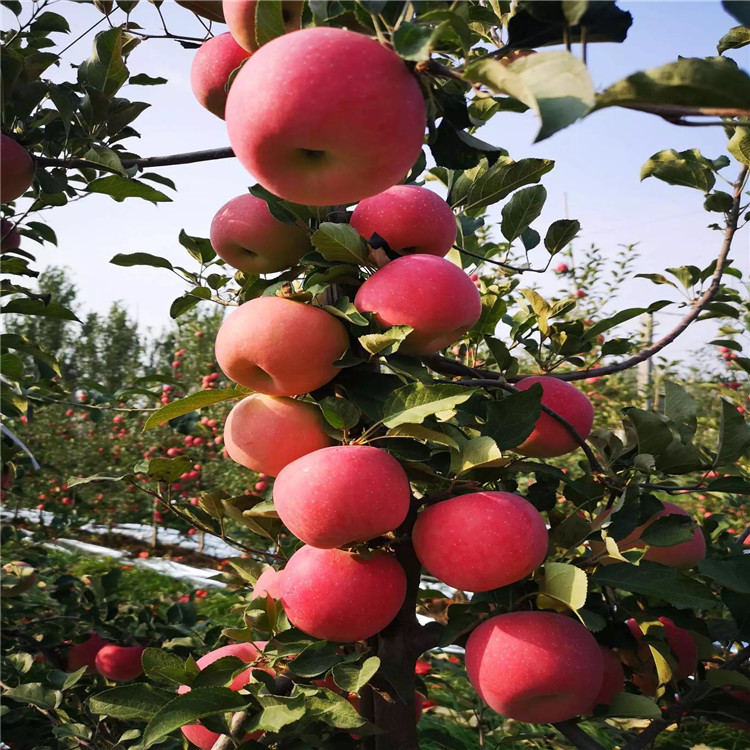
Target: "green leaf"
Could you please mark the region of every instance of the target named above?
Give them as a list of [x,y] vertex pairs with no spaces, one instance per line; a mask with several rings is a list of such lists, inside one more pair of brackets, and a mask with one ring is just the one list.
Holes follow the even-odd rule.
[[41,33],[70,33],[70,28],[68,22],[62,15],[48,11],[36,16],[30,28],[32,34]]
[[114,476],[109,476],[98,474],[92,475],[85,477],[69,477],[66,481],[69,487],[98,482],[118,482],[129,478],[133,476],[132,473],[123,474]]
[[706,492],[722,492],[736,494],[750,495],[750,481],[744,479],[740,477],[721,477],[710,482],[705,489]]
[[444,433],[434,429],[431,429],[419,424],[402,424],[387,431],[387,436],[394,437],[412,438],[421,442],[431,442],[452,448],[457,451],[460,451],[460,444]]
[[262,712],[254,718],[250,726],[250,730],[260,730],[268,732],[277,733],[286,726],[299,721],[305,716],[309,708],[303,696],[299,695],[294,697],[260,696],[259,700],[264,707]]
[[427,417],[444,412],[452,411],[460,404],[465,402],[475,393],[475,389],[450,384],[430,385],[417,383],[397,389],[388,399],[384,407],[384,425],[390,428],[405,424],[421,424]]
[[[369,322],[355,307],[348,297],[341,297],[336,301],[334,305],[327,305],[322,308],[331,314],[357,326],[368,326]],[[336,268],[346,268],[341,265]]]
[[200,263],[205,264],[216,258],[216,254],[209,240],[210,239],[190,236],[182,229],[179,234],[178,239],[179,243],[186,249],[191,256]]
[[176,654],[167,652],[159,648],[147,648],[142,654],[141,659],[146,677],[151,681],[176,685],[189,684],[201,671],[190,658],[186,663]]
[[523,233],[536,218],[540,215],[547,197],[547,192],[543,185],[537,185],[522,189],[515,193],[509,202],[502,208],[502,215],[501,232],[508,241],[512,242]]
[[70,310],[54,302],[50,302],[46,305],[42,300],[36,299],[22,299],[18,298],[12,300],[0,309],[0,313],[13,313],[81,322],[75,314]]
[[605,715],[611,717],[624,718],[659,719],[663,716],[659,707],[654,700],[645,696],[625,692],[621,692],[613,695]]
[[142,252],[127,254],[116,254],[109,262],[115,265],[125,267],[130,267],[142,265],[158,268],[173,269],[172,264],[165,258]]
[[615,106],[646,110],[650,107],[669,107],[672,115],[679,116],[682,107],[702,107],[715,109],[744,110],[750,114],[750,77],[738,68],[733,61],[723,58],[704,59],[700,58],[683,58],[678,61],[634,74],[614,84],[597,96],[595,110]]
[[307,647],[295,658],[287,664],[293,673],[303,678],[309,679],[321,676],[341,661],[343,657],[338,654],[335,645],[325,641],[318,641]]
[[544,244],[550,255],[554,255],[562,250],[573,241],[580,231],[581,227],[579,220],[572,220],[565,219],[555,221],[550,225],[544,239]]
[[649,546],[660,547],[668,547],[690,541],[693,537],[695,530],[695,523],[691,517],[679,514],[667,514],[654,520],[641,532],[640,540]]
[[706,193],[714,187],[715,179],[712,162],[705,157],[696,149],[690,149],[678,153],[673,148],[655,153],[643,166],[640,174],[641,180],[653,176],[669,184],[694,188]]
[[591,582],[601,586],[609,586],[633,593],[648,596],[671,604],[679,609],[710,609],[716,606],[717,602],[710,588],[675,568],[648,561],[642,561],[639,566],[623,563],[611,565],[598,569],[591,577]]
[[566,50],[539,53],[518,59],[507,66],[498,60],[486,58],[467,66],[463,77],[468,81],[483,83],[497,94],[506,94],[519,100],[535,111],[541,119],[541,126],[534,142],[541,141],[587,114],[593,107],[595,99],[594,87],[585,64]]
[[142,85],[149,86],[166,84],[168,80],[162,77],[151,77],[146,74],[142,73],[130,77],[127,84],[136,85]]
[[358,337],[358,341],[367,352],[373,355],[381,354],[384,355],[393,354],[399,350],[400,346],[414,329],[407,325],[397,325],[391,327],[380,333],[366,334]]
[[737,408],[733,403],[725,399],[721,399],[722,405],[720,424],[720,435],[715,466],[722,466],[731,464],[747,453],[750,448],[750,428]]
[[150,186],[136,180],[116,175],[111,175],[106,177],[96,179],[89,183],[86,188],[88,192],[108,195],[119,203],[130,197],[140,198],[155,203],[173,201],[170,197]]
[[160,458],[148,459],[138,463],[133,469],[138,473],[144,473],[156,481],[173,482],[177,480],[182,474],[190,469],[191,465],[190,459],[186,456],[179,456],[174,458]]
[[744,127],[736,126],[734,132],[727,145],[727,149],[740,163],[750,165],[750,127],[746,126]]
[[186,312],[198,305],[203,298],[191,293],[187,293],[182,296],[175,299],[170,306],[169,314],[172,319],[175,319]]
[[478,467],[485,467],[503,465],[508,464],[508,460],[503,458],[500,450],[494,440],[488,436],[480,436],[467,441],[462,445],[456,461],[452,468],[459,475]]
[[741,673],[727,669],[711,669],[706,671],[705,676],[706,681],[713,687],[717,688],[724,687],[729,687],[744,690],[750,690],[750,678]]
[[498,202],[520,187],[534,183],[538,183],[542,176],[551,170],[555,166],[552,160],[527,158],[515,162],[507,157],[500,157],[496,163],[490,167],[484,164],[477,168],[478,172],[465,193],[461,198],[451,202],[454,206],[465,204],[465,212],[475,211]]
[[544,573],[543,581],[540,591],[546,595],[564,604],[574,611],[580,610],[585,604],[588,593],[588,579],[586,573],[576,566],[564,563],[546,562],[543,567]]
[[499,157],[507,155],[507,150],[488,143],[469,133],[455,126],[448,118],[444,117],[437,129],[435,138],[429,144],[432,155],[437,165],[450,169],[465,170],[476,167],[484,157],[493,165]]
[[487,421],[486,432],[493,437],[498,446],[502,450],[513,449],[522,443],[532,432],[541,412],[542,387],[537,383],[526,390],[509,394],[499,401],[489,402],[487,406]]
[[326,397],[320,401],[320,407],[327,422],[336,429],[341,430],[349,430],[355,426],[359,421],[360,417],[360,410],[355,404],[347,399],[338,397]]
[[8,688],[4,692],[2,697],[37,706],[43,709],[56,709],[60,704],[62,700],[62,692],[50,689],[41,683],[25,683],[15,687]]
[[361,264],[365,263],[367,256],[367,248],[364,240],[351,225],[324,221],[311,237],[311,241],[316,250],[328,261]]
[[94,40],[92,56],[78,67],[78,82],[83,86],[89,86],[96,90],[101,91],[106,97],[112,97],[128,79],[129,75],[123,56],[123,45],[126,40],[133,40],[124,31],[122,27],[115,27],[97,34]]
[[427,26],[420,26],[406,21],[401,23],[392,36],[392,42],[394,50],[400,57],[406,60],[417,62],[429,60],[432,47],[435,36],[435,29]]
[[191,688],[222,687],[226,686],[231,681],[233,677],[242,672],[247,670],[248,666],[246,662],[236,656],[226,656],[218,659],[200,671],[194,677],[191,683]]
[[245,708],[248,701],[247,697],[227,688],[195,688],[191,691],[175,697],[155,713],[144,730],[142,743],[144,748],[148,748],[169,734],[185,725],[193,723],[200,719],[231,711],[238,711]]
[[174,697],[174,693],[142,683],[118,687],[107,690],[92,697],[89,701],[90,710],[94,713],[125,720],[149,720],[156,714],[159,709],[169,703]]
[[255,4],[255,36],[258,47],[285,33],[285,29],[283,13],[283,3],[279,0],[266,0]]
[[743,26],[738,26],[733,28],[722,37],[717,45],[717,50],[720,55],[730,49],[737,49],[745,46],[750,43],[750,28]]
[[108,169],[115,171],[124,176],[126,173],[124,168],[117,153],[111,149],[102,146],[92,145],[82,158],[93,165],[99,165]]
[[724,10],[743,25],[749,27],[750,27],[750,5],[747,1],[729,0],[722,0],[722,6]]
[[344,662],[335,666],[332,671],[332,675],[335,682],[342,690],[352,693],[358,693],[372,678],[377,672],[380,666],[380,659],[376,656],[370,656],[361,663]]
[[8,379],[17,381],[22,379],[24,375],[24,367],[22,359],[18,355],[10,353],[6,353],[1,355],[0,356],[0,373]]
[[726,559],[710,558],[705,559],[699,563],[698,568],[701,574],[713,579],[725,587],[744,594],[750,594],[750,555],[743,555]]
[[162,423],[204,407],[225,401],[242,397],[246,392],[233,388],[206,391],[199,391],[183,398],[169,403],[151,414],[145,422],[143,430],[147,430],[157,426]]

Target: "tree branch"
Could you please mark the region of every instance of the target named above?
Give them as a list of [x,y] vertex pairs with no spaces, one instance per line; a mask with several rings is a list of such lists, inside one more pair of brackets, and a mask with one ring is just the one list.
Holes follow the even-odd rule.
[[212,750],[233,750],[236,746],[235,740],[238,740],[242,731],[242,726],[248,715],[248,710],[236,712],[232,716],[229,735],[224,734],[220,736],[212,746]]
[[[142,169],[154,167],[180,165],[235,157],[231,147],[213,149],[162,156],[157,156],[123,160],[122,164],[124,168],[138,167]],[[118,174],[117,170],[82,159],[59,159],[44,157],[36,157],[35,161],[37,165],[42,167],[51,166],[63,167],[69,169],[93,169]]]

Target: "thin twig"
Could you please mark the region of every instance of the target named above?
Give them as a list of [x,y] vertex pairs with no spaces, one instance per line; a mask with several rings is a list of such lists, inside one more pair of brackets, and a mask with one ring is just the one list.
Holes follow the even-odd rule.
[[487,263],[493,264],[517,273],[531,272],[536,273],[544,273],[548,268],[549,262],[545,268],[538,269],[530,267],[516,267],[504,262],[482,256],[482,255],[469,251],[457,245],[453,245],[460,253],[480,260]]
[[231,721],[229,735],[224,734],[220,736],[212,746],[212,750],[232,750],[236,745],[235,740],[239,740],[244,722],[248,716],[248,711],[244,710],[233,714]]

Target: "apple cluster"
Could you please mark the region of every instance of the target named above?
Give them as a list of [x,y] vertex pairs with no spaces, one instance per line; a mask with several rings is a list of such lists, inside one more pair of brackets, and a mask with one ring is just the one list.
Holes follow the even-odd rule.
[[[364,444],[336,445],[324,427],[318,406],[304,397],[335,379],[350,339],[344,323],[318,306],[281,296],[265,296],[245,302],[225,319],[216,338],[216,361],[227,376],[253,392],[235,405],[224,425],[227,455],[249,469],[275,478],[272,500],[282,522],[303,543],[280,572],[268,567],[257,581],[253,595],[280,599],[290,622],[313,637],[339,642],[355,642],[379,633],[398,615],[406,594],[406,573],[389,547],[393,534],[410,532],[415,552],[424,569],[446,585],[473,593],[493,590],[525,579],[544,562],[548,545],[547,525],[540,513],[520,495],[498,491],[470,492],[427,505],[410,528],[406,520],[413,502],[409,480],[402,466],[387,452]],[[426,123],[425,102],[417,79],[394,52],[362,34],[335,28],[300,28],[299,3],[284,3],[288,33],[256,47],[254,1],[223,3],[229,32],[208,41],[194,58],[191,82],[199,102],[226,121],[230,144],[238,158],[266,190],[288,202],[316,206],[352,206],[349,223],[374,249],[386,245],[391,255],[373,253],[380,267],[357,289],[353,304],[383,327],[402,325],[412,327],[399,351],[418,356],[435,353],[459,340],[481,317],[481,300],[474,280],[445,257],[456,241],[457,225],[452,209],[440,196],[420,186],[400,184],[420,154]],[[622,661],[576,620],[555,612],[520,611],[494,616],[474,630],[466,646],[466,671],[477,692],[495,710],[523,722],[555,722],[586,714],[624,688]],[[216,212],[210,231],[212,245],[224,262],[246,274],[275,273],[296,265],[312,248],[307,230],[277,220],[262,199],[248,194],[234,198]],[[577,450],[577,436],[588,437],[595,419],[592,403],[575,387],[551,376],[521,379],[519,389],[541,385],[542,403],[567,420],[568,426],[543,412],[517,453],[547,459]]]

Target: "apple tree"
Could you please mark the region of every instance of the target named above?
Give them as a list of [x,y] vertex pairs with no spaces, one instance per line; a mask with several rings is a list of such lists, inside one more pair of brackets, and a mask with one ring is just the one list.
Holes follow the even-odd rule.
[[[5,251],[5,312],[66,318],[68,308],[23,286],[34,262],[12,233],[52,242],[55,236],[32,216],[93,193],[160,202],[174,185],[156,168],[235,155],[259,183],[218,210],[206,237],[178,236],[193,262],[187,269],[143,252],[113,257],[116,266],[146,265],[178,273],[188,286],[168,311],[176,320],[201,304],[231,308],[214,337],[216,362],[231,386],[197,390],[149,414],[146,432],[220,402],[233,405],[224,429],[227,452],[240,466],[276,477],[269,497],[237,496],[217,484],[195,513],[169,486],[182,470],[180,460],[136,466],[167,513],[226,536],[226,517],[265,534],[265,546],[235,565],[251,595],[242,627],[224,631],[234,645],[196,660],[167,648],[143,651],[144,680],[106,667],[99,673],[120,684],[90,697],[92,714],[142,722],[121,743],[143,749],[184,737],[199,747],[417,748],[425,687],[417,668],[427,651],[454,648],[484,711],[522,723],[551,725],[572,745],[588,750],[615,743],[630,750],[648,747],[673,723],[737,723],[746,715],[750,676],[750,559],[742,552],[750,530],[732,529],[721,512],[696,520],[696,497],[734,508],[749,491],[750,428],[743,417],[749,360],[741,355],[748,302],[732,256],[748,218],[747,180],[750,163],[750,77],[725,53],[750,42],[747,3],[724,3],[729,29],[711,58],[685,58],[626,78],[597,93],[586,63],[588,44],[623,43],[634,19],[614,2],[226,2],[180,3],[199,16],[205,40],[192,62],[191,82],[198,101],[227,122],[228,144],[211,152],[140,158],[125,146],[145,105],[118,96],[123,85],[164,85],[160,78],[128,74],[128,53],[157,35],[194,47],[195,39],[140,25],[154,22],[153,8],[135,2],[97,3],[109,21],[71,83],[53,84],[42,73],[59,59],[51,35],[69,31],[64,15],[5,1],[19,21],[4,35],[3,160]],[[646,275],[657,286],[685,290],[682,303],[663,293],[648,305],[604,313],[586,291],[605,266],[593,256],[578,267],[570,253],[581,223],[568,217],[540,226],[553,160],[515,155],[476,136],[480,126],[530,110],[538,117],[528,140],[542,141],[607,107],[629,109],[679,125],[716,125],[726,134],[726,153],[665,149],[647,159],[640,175],[694,190],[716,232],[715,255],[703,267],[687,265]],[[675,368],[643,399],[634,373],[697,322],[720,317],[732,378],[687,389]],[[66,399],[54,362],[35,340],[16,335],[3,351],[4,372],[12,386],[3,411],[11,421],[44,399]],[[680,312],[672,329],[655,341],[623,334],[621,326],[668,308]],[[550,272],[574,282],[568,292],[546,298],[528,282],[529,274]],[[613,719],[646,719],[641,731],[620,732]],[[430,741],[452,748],[450,733],[431,726]],[[26,193],[33,201],[22,215],[12,202]],[[133,481],[128,477],[93,475],[80,481]],[[424,186],[437,182],[444,199]]]

